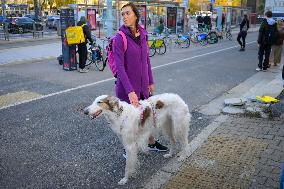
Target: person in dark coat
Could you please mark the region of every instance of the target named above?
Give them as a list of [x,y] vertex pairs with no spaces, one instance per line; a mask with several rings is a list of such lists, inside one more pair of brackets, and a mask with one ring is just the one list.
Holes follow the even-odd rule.
[[198,29],[202,29],[204,22],[204,17],[203,19],[202,15],[198,15],[196,19],[196,20],[198,24]]
[[[240,31],[238,35],[237,40],[240,45],[241,46],[240,51],[245,51],[245,47],[246,43],[245,40],[247,35],[247,31],[248,31],[250,25],[249,24],[248,16],[245,14],[243,19],[240,25]],[[240,40],[241,38],[242,40],[242,41]]]
[[[257,40],[259,47],[258,55],[259,61],[258,68],[255,69],[258,71],[266,71],[269,66],[269,58],[271,51],[271,45],[274,44],[277,32],[277,25],[275,21],[272,17],[272,12],[270,11],[268,11],[265,13],[266,19],[264,19],[260,27],[259,31],[258,40]],[[264,61],[263,60],[263,56],[265,56]]]
[[89,26],[85,23],[87,23],[86,18],[87,17],[82,16],[77,24],[77,26],[83,26],[83,31],[86,39],[84,43],[78,44],[79,63],[79,70],[77,70],[81,73],[85,73],[89,71],[85,68],[85,67],[87,59],[87,39],[91,45],[92,43],[93,45],[93,41],[91,36],[91,32]]
[[207,26],[210,31],[211,27],[211,18],[207,13],[206,16],[204,18],[204,24],[207,25]]
[[273,58],[274,66],[276,66],[280,65],[281,61],[282,47],[283,47],[284,33],[283,22],[282,20],[278,20],[277,22],[277,26],[278,32],[279,33],[277,39],[276,38],[275,42],[272,47],[272,55],[271,55]]

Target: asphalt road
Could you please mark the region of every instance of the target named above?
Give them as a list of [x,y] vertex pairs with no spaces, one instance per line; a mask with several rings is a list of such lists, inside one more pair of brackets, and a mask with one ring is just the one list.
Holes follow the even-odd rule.
[[[169,160],[163,159],[162,154],[154,152],[147,156],[142,154],[139,156],[140,164],[136,178],[130,180],[127,186],[120,187],[116,184],[123,176],[124,172],[125,160],[122,155],[123,149],[118,139],[108,126],[106,120],[101,117],[96,120],[91,120],[82,113],[81,109],[92,103],[96,96],[103,94],[114,94],[114,82],[109,71],[99,72],[93,66],[87,74],[81,74],[75,71],[71,72],[63,71],[61,66],[55,61],[27,64],[0,66],[0,78],[1,82],[0,95],[22,91],[28,91],[43,95],[40,99],[0,109],[0,188],[120,188],[135,188],[140,187],[158,170]],[[191,123],[190,140],[206,126],[207,126],[214,117],[205,116],[195,111],[198,107],[207,103],[254,75],[257,64],[257,56],[256,33],[250,33],[247,38],[248,44],[245,52],[239,52],[236,41],[226,41],[205,47],[198,46],[187,49],[175,49],[162,56],[156,56],[151,58],[156,87],[156,93],[177,93],[185,100],[193,114],[193,119]],[[164,144],[168,145],[168,140],[161,136],[157,136]]]

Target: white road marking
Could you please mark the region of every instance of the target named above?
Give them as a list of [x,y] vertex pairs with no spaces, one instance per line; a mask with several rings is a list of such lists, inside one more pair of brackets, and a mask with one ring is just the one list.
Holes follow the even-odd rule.
[[[114,80],[116,78],[110,78],[87,84],[72,88],[57,92],[46,95],[44,95],[40,97],[19,102],[6,106],[1,107],[0,110],[7,109],[11,107],[12,107],[23,104],[38,100],[44,99],[50,97],[62,94],[76,90],[88,87],[102,83]],[[187,58],[172,62],[157,66],[152,67],[153,70],[171,65],[180,63],[185,61],[194,59],[200,57],[206,56],[212,54],[218,53],[221,52],[235,48],[239,47],[239,45],[235,45],[237,46],[234,46],[218,50],[203,54]],[[256,43],[256,41],[245,43],[248,44]]]

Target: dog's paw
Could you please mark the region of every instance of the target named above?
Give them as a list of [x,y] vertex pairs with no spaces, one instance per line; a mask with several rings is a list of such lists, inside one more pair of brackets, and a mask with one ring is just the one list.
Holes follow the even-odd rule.
[[126,178],[122,178],[118,183],[118,185],[123,185],[127,183],[128,179]]
[[170,154],[166,154],[162,157],[166,158],[170,158],[174,155]]

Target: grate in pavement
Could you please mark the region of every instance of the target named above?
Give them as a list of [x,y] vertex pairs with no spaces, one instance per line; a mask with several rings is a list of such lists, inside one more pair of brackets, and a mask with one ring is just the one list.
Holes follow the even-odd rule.
[[250,184],[250,179],[255,170],[255,166],[260,158],[261,153],[268,145],[261,140],[252,138],[242,139],[219,135],[219,136],[210,137],[206,143],[195,153],[188,160],[188,161],[178,174],[173,177],[164,187],[165,189],[184,188],[227,188],[225,189],[234,188],[248,188]]

